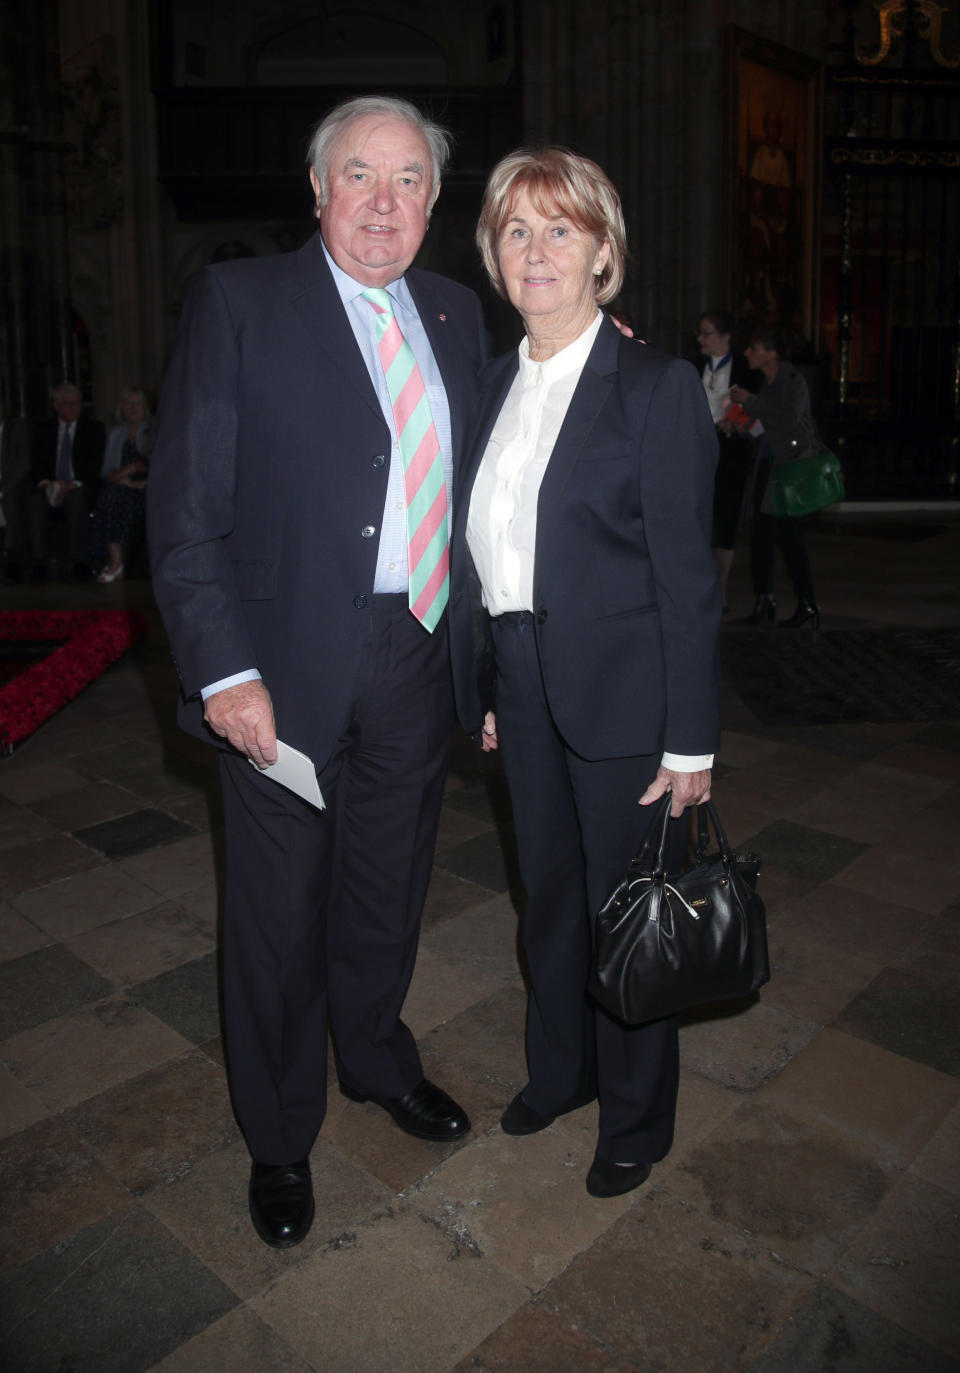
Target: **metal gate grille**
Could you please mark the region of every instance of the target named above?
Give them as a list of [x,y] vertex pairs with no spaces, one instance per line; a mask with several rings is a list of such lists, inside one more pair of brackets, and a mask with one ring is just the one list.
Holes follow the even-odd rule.
[[832,355],[837,402],[835,435],[842,449],[849,497],[858,498],[957,496],[960,401],[960,71],[960,54],[942,53],[923,18],[930,4],[880,4],[881,35],[876,51],[857,44],[851,23],[847,36],[847,64],[827,70],[823,288],[824,342]]

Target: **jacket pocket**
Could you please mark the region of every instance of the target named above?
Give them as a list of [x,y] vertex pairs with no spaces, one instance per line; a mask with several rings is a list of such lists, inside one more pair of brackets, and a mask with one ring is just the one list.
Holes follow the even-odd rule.
[[598,624],[604,624],[632,617],[639,617],[653,615],[658,611],[658,606],[654,604],[647,604],[641,606],[626,608],[596,617]]
[[279,560],[233,560],[231,564],[238,593],[241,600],[266,600],[276,597],[279,571]]

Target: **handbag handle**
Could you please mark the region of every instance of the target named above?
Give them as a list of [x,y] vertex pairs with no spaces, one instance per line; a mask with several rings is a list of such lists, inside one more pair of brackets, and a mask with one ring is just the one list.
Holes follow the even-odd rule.
[[[665,857],[672,793],[668,789],[655,804],[654,811],[638,854],[632,861],[631,866],[643,872],[649,872],[659,879],[665,875],[664,861]],[[656,844],[656,862],[651,864],[651,858]]]
[[712,801],[704,801],[697,806],[697,837],[696,860],[698,864],[705,860],[709,843],[708,817],[714,828],[721,857],[728,864],[732,859],[732,855],[726,835]]
[[[665,860],[672,794],[668,789],[658,801],[639,852],[630,865],[644,872],[649,872],[658,879],[665,876]],[[715,808],[710,800],[697,804],[697,841],[695,861],[699,864],[706,859],[710,840],[708,821],[713,826],[721,858],[727,864],[733,861],[727,837]],[[650,863],[655,846],[656,850],[655,863]]]

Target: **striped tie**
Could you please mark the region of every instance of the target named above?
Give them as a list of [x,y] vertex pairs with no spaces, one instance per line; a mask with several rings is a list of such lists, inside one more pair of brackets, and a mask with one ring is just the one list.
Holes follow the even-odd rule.
[[409,603],[412,613],[432,633],[449,599],[449,557],[446,489],[439,444],[423,381],[412,350],[400,331],[387,290],[372,287],[361,293],[377,313],[376,332],[380,359],[394,413],[397,435],[402,459],[407,517]]

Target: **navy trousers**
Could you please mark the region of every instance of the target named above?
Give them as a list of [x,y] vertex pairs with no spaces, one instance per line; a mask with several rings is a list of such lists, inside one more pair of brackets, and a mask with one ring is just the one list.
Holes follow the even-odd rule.
[[334,753],[317,775],[327,810],[319,812],[236,755],[223,755],[222,772],[227,843],[226,901],[223,946],[228,1071],[235,1110],[253,1159],[270,1165],[292,1162],[308,1156],[326,1110],[327,1019],[332,1027],[337,1076],[364,1094],[391,1097],[407,1094],[424,1076],[416,1044],[400,1017],[415,962],[421,912],[429,881],[454,719],[445,619],[430,636],[408,611],[405,596],[372,597],[365,649],[354,688],[352,709]]
[[[659,754],[589,761],[567,749],[552,720],[543,685],[532,616],[525,612],[492,620],[497,671],[497,723],[512,802],[522,878],[526,893],[522,935],[530,981],[526,1044],[530,1080],[523,1097],[535,1111],[549,1116],[595,1094],[600,1098],[598,1154],[610,1162],[657,1161],[669,1152],[673,1136],[679,1069],[677,1023],[672,1017],[629,1028],[603,1012],[586,995],[595,913],[636,852],[649,822],[649,811],[636,803],[659,768]],[[671,824],[671,866],[679,867],[688,828],[687,816]]]

